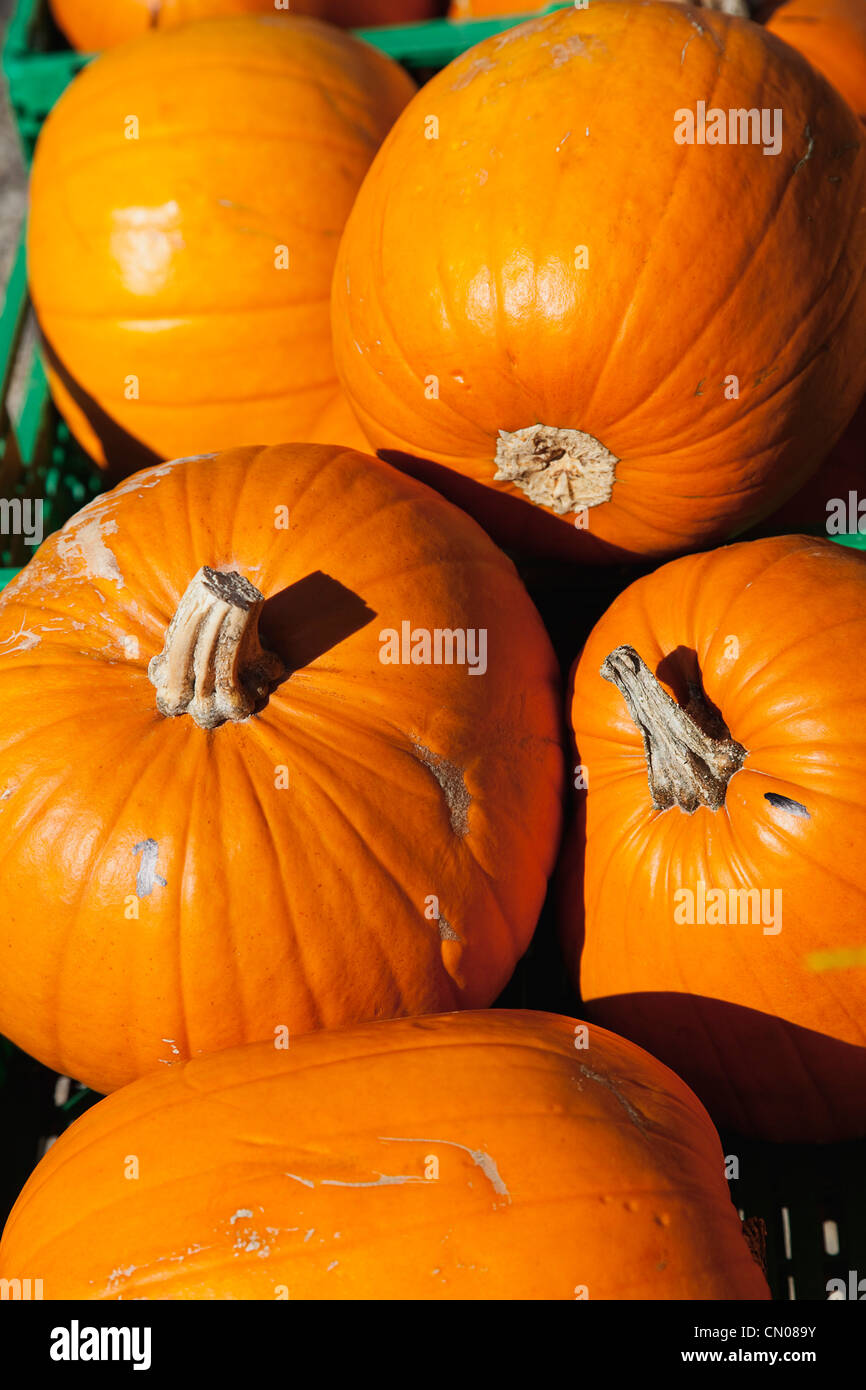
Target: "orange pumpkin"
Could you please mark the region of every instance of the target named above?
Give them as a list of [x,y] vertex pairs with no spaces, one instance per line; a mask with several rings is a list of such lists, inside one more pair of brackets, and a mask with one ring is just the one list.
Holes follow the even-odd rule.
[[[767,1299],[768,1291],[726,1190],[722,1149],[706,1113],[682,1081],[644,1052],[613,1035],[557,1015],[515,1011],[486,1011],[385,1022],[293,1040],[288,1051],[263,1043],[201,1058],[144,1079],[91,1109],[52,1147],[24,1189],[9,1219],[0,1248],[0,1277],[16,1277],[38,1267],[46,1299],[133,1299]],[[138,1181],[128,1181],[128,1154],[138,1158]]]
[[805,55],[815,68],[823,74],[845,98],[862,121],[866,122],[866,0],[788,0],[773,8],[767,23],[767,30],[782,39]]
[[[866,303],[866,154],[854,116],[809,66],[753,24],[707,12],[699,24],[680,6],[601,3],[587,11],[561,10],[484,41],[442,71],[404,111],[370,169],[346,226],[334,278],[333,319],[337,367],[367,436],[385,456],[441,487],[509,546],[594,559],[658,555],[712,541],[757,521],[805,481],[849,421],[866,386],[862,337]],[[723,116],[742,107],[782,111],[781,150],[767,157],[760,145],[677,144],[710,91]]]
[[279,21],[290,14],[312,16],[348,27],[405,23],[429,18],[438,12],[437,0],[290,0],[290,4],[276,9],[275,0],[50,0],[51,10],[58,25],[73,46],[81,52],[95,52],[141,35],[152,29],[169,29],[194,20],[243,14],[275,15]]
[[38,142],[32,177],[28,253],[32,299],[48,348],[52,390],[75,435],[94,458],[123,474],[161,460],[261,440],[273,444],[288,439],[366,446],[337,383],[330,341],[328,298],[338,238],[362,177],[381,139],[415,87],[404,71],[377,51],[316,21],[283,16],[279,23],[262,18],[225,19],[145,37],[97,59],[69,87],[51,114]]
[[682,1074],[720,1124],[773,1140],[837,1140],[866,1134],[866,898],[861,871],[866,852],[866,698],[858,666],[866,641],[866,560],[828,541],[793,536],[743,543],[670,563],[627,588],[595,627],[574,669],[571,705],[577,752],[586,785],[567,855],[562,897],[564,938],[573,973],[593,1018],[631,1038]]
[[89,504],[47,542],[0,599],[0,855],[3,883],[0,954],[9,963],[0,997],[0,1031],[47,1064],[103,1092],[195,1052],[362,1019],[489,1004],[507,981],[535,926],[558,843],[562,785],[558,675],[548,637],[511,564],[471,521],[427,489],[367,457],[333,448],[294,445],[246,449],[146,470]]

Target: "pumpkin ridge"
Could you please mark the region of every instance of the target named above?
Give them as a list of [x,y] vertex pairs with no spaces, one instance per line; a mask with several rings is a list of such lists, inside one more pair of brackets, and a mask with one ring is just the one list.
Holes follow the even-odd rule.
[[[607,371],[611,369],[611,359],[614,355],[616,347],[623,337],[623,327],[628,316],[633,312],[637,288],[645,278],[652,256],[652,249],[657,245],[663,229],[671,213],[677,187],[687,168],[691,146],[683,144],[681,157],[678,162],[676,172],[668,190],[663,214],[657,219],[646,247],[646,253],[638,273],[625,292],[622,311],[610,332],[603,351],[599,353],[599,368],[581,412],[584,419],[592,419],[592,410],[603,379]],[[721,77],[721,68],[717,65],[707,97],[707,108],[711,105]],[[668,383],[666,377],[657,382],[649,396],[634,408],[642,409],[653,396]],[[721,295],[710,323],[729,297],[728,293]],[[682,11],[683,17],[688,20],[690,27],[695,23],[691,16]],[[627,415],[617,420],[617,427],[634,412],[630,410]],[[682,367],[682,356],[673,364],[675,369]],[[690,342],[686,351],[690,351],[694,344]],[[557,11],[550,17],[555,18]]]
[[[330,807],[333,814],[348,830],[363,853],[376,863],[385,879],[405,902],[409,910],[410,920],[418,920],[419,927],[423,927],[426,919],[405,885],[394,872],[392,866],[379,853],[355,822],[324,785],[321,776],[316,776],[308,771],[308,775],[315,784],[317,792]],[[386,951],[387,934],[367,931],[368,948],[375,944],[393,992],[397,999],[397,1011],[412,1012],[399,981],[399,971],[394,968],[393,959]],[[436,959],[448,981],[446,988],[450,999],[458,1006],[465,993],[441,962],[441,953],[436,951]],[[328,1020],[322,1019],[309,986],[307,973],[302,969],[302,976],[313,1005],[313,1010],[322,1027],[328,1026]],[[301,943],[303,939],[301,934],[292,934],[292,941],[298,946],[298,954],[302,955]],[[474,943],[461,938],[462,944],[470,950]],[[288,912],[290,899],[288,893],[284,893],[284,902]],[[320,763],[314,759],[310,766],[320,770]],[[282,882],[290,881],[291,877],[281,873]],[[431,920],[431,928],[437,925]]]

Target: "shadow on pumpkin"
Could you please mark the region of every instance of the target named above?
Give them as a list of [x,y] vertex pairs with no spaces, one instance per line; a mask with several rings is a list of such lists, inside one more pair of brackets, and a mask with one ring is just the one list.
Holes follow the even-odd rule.
[[347,638],[370,623],[377,615],[359,595],[323,571],[315,571],[267,599],[261,612],[260,631],[263,643],[280,657],[288,669],[288,676],[310,665]]
[[71,374],[36,321],[41,349],[48,366],[57,377],[74,403],[82,413],[101,446],[105,459],[105,465],[99,469],[104,479],[106,490],[138,471],[157,465],[164,461],[158,454],[126,430],[105,411]]
[[489,487],[434,461],[397,450],[379,449],[376,456],[408,476],[424,483],[473,517],[499,546],[507,550],[549,561],[556,560],[592,564],[633,563],[645,561],[645,556],[601,540],[587,531],[564,524],[563,520],[514,495]]
[[683,1078],[702,1100],[719,1127],[778,1142],[833,1142],[866,1136],[866,1049],[793,1024],[761,1011],[707,997],[667,991],[615,995],[594,1000],[586,1006],[587,1017],[639,1044]]

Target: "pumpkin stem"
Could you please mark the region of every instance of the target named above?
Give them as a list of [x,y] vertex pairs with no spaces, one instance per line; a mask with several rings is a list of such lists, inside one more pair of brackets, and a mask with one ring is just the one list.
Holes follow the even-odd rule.
[[199,727],[210,730],[227,721],[239,722],[251,716],[286,674],[286,667],[276,655],[262,647],[257,633],[264,596],[238,572],[221,572],[203,566],[190,582],[166,632],[163,651],[149,662],[148,675],[157,692],[157,706],[162,715],[173,716],[188,713]]
[[655,809],[663,810],[675,805],[690,815],[701,805],[717,811],[724,804],[727,785],[733,775],[743,766],[748,751],[733,739],[720,717],[712,711],[700,687],[690,683],[690,701],[685,709],[671,698],[634,649],[624,644],[611,652],[600,668],[600,674],[618,688],[643,739],[652,804]]
[[532,502],[551,508],[557,515],[580,511],[609,501],[613,490],[615,464],[620,461],[595,437],[579,430],[546,426],[538,424],[511,432],[500,430],[495,459],[497,467],[494,480],[509,481],[526,493]]

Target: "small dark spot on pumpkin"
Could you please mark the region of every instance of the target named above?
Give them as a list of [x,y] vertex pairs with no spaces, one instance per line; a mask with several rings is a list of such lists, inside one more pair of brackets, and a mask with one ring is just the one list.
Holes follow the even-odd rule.
[[764,799],[770,803],[773,807],[787,812],[800,818],[811,819],[811,815],[806,806],[797,801],[780,794],[768,792],[764,794]]

